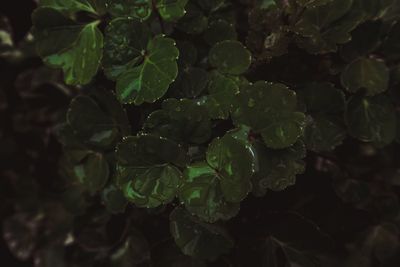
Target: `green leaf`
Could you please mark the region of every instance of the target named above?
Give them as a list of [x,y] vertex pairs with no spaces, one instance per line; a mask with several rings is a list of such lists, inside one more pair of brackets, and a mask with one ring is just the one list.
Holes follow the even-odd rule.
[[37,39],[36,43],[38,52],[43,59],[45,63],[53,67],[62,69],[64,73],[64,78],[66,83],[71,85],[86,84],[90,82],[97,72],[102,58],[103,44],[103,36],[101,32],[97,27],[100,21],[95,21],[86,25],[76,24],[72,21],[64,17],[60,12],[50,8],[39,8],[32,15],[33,24]]
[[178,72],[177,59],[179,55],[179,51],[175,46],[175,40],[161,36],[157,36],[149,42],[142,64],[126,71],[118,78],[116,87],[118,99],[123,103],[132,103],[139,105],[145,102],[151,103],[162,97],[166,92],[172,82],[176,79]]
[[285,189],[290,186],[295,184],[297,175],[303,173],[305,169],[305,164],[302,160],[306,154],[306,149],[304,143],[300,141],[288,148],[277,150],[269,149],[261,141],[257,141],[252,145],[255,152],[256,158],[256,171],[252,177],[252,193],[260,197],[266,194],[267,190],[280,191]]
[[155,7],[162,18],[166,21],[175,21],[184,16],[186,12],[185,7],[188,2],[188,0],[155,0]]
[[114,17],[131,17],[136,18],[140,20],[145,20],[149,18],[152,12],[152,1],[146,0],[106,0],[108,12]]
[[174,140],[178,142],[200,144],[204,143],[210,139],[211,135],[211,122],[207,111],[204,106],[199,105],[197,101],[186,99],[177,100],[171,98],[164,101],[162,105],[163,109],[151,113],[143,125],[143,129],[148,132]]
[[293,31],[298,34],[296,41],[298,46],[313,54],[320,54],[334,52],[337,50],[337,45],[345,43],[351,40],[350,32],[358,26],[365,19],[366,15],[361,9],[353,6],[353,0],[335,0],[323,5],[312,8],[306,8],[304,12],[293,28]]
[[71,103],[67,115],[67,123],[70,125],[74,135],[76,136],[86,144],[101,148],[108,148],[115,143],[119,133],[116,123],[112,117],[105,113],[103,111],[99,106],[92,98],[85,96],[77,96]]
[[379,145],[385,145],[390,143],[394,140],[396,132],[396,115],[394,107],[389,98],[384,95],[377,95],[379,96],[369,97],[354,96],[348,101],[345,117],[346,123],[348,127],[349,134],[358,139],[365,142],[373,142]]
[[209,93],[210,94],[206,96],[204,101],[211,118],[216,119],[227,119],[230,114],[234,109],[236,100],[235,95],[239,92],[239,88],[235,81],[216,72],[214,72],[209,82],[207,88]]
[[297,107],[296,93],[282,84],[267,83],[262,81],[255,82],[257,83],[243,86],[237,96],[238,105],[233,115],[235,125],[247,125],[254,131],[261,134],[268,147],[277,149],[287,147],[295,143],[300,136],[302,135],[305,121],[305,114],[296,111]]
[[187,210],[191,213],[196,215],[206,222],[212,223],[218,220],[227,220],[235,216],[239,210],[239,203],[231,203],[226,201],[223,195],[220,182],[220,178],[217,172],[205,162],[198,162],[187,167],[184,173],[184,182],[179,191],[179,198],[184,203]]
[[104,0],[40,0],[40,7],[50,7],[57,10],[61,11],[65,11],[74,13],[80,11],[84,11],[95,14],[99,14],[100,12],[98,11],[103,11],[105,7],[105,5]]
[[247,71],[250,66],[251,62],[251,53],[238,41],[227,40],[218,43],[213,46],[210,51],[209,56],[209,61],[211,65],[219,70],[222,74],[228,74],[239,75]]
[[105,29],[104,54],[103,65],[105,73],[109,79],[115,80],[122,74],[139,64],[143,61],[143,56],[146,52],[147,46],[151,38],[151,33],[149,28],[145,24],[133,19],[123,19],[119,18],[111,21]]
[[234,137],[229,132],[221,138],[215,138],[210,144],[206,153],[206,161],[218,174],[220,181],[222,193],[227,201],[232,202],[239,202],[246,197],[251,188],[250,179],[254,171],[254,154],[250,147]]
[[72,181],[80,184],[84,186],[86,190],[93,194],[102,189],[105,185],[109,177],[109,166],[105,157],[101,154],[96,152],[84,150],[85,151],[69,150],[66,154],[62,162],[62,168],[64,175]]
[[354,93],[361,89],[366,89],[366,93],[371,96],[382,93],[387,90],[388,86],[389,78],[389,71],[384,62],[374,59],[361,58],[354,61],[347,66],[344,70],[341,75],[341,80],[342,84],[349,92]]
[[227,253],[233,246],[233,241],[223,228],[216,225],[203,223],[197,220],[181,208],[176,208],[170,215],[170,228],[171,234],[174,238],[177,245],[182,250],[183,254],[201,259],[216,260],[221,254]]
[[116,151],[118,184],[122,189],[126,198],[140,207],[154,208],[161,205],[166,204],[173,200],[182,181],[182,175],[180,171],[176,166],[183,166],[186,162],[186,158],[185,151],[177,144],[170,140],[152,135],[141,135],[127,137],[117,146]]
[[237,38],[237,34],[234,25],[230,24],[226,21],[222,20],[216,20],[218,21],[213,21],[208,27],[206,31],[205,30],[204,38],[207,43],[212,46],[219,42],[221,42],[227,40],[236,40]]

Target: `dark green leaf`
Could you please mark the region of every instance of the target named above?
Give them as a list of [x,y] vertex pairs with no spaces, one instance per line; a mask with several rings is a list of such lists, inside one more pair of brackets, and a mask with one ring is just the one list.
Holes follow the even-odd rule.
[[212,223],[220,219],[225,220],[232,218],[238,213],[240,207],[238,203],[230,203],[226,201],[223,195],[220,180],[224,178],[219,177],[218,173],[205,162],[198,162],[187,167],[184,173],[184,182],[179,191],[179,198],[184,203],[187,210],[201,218],[204,221]]
[[396,132],[396,114],[393,105],[387,97],[382,95],[371,97],[367,97],[355,96],[350,99],[347,108],[345,116],[349,133],[360,140],[366,142],[373,142],[381,145],[385,145],[390,143],[394,140]]
[[306,151],[304,143],[298,142],[291,147],[284,149],[276,150],[270,149],[260,142],[256,141],[253,145],[254,152],[256,156],[256,171],[252,178],[253,192],[256,196],[264,196],[267,190],[279,191],[285,189],[289,186],[294,185],[296,180],[296,175],[303,173],[305,169],[305,163],[301,160],[305,157]]
[[179,55],[179,51],[175,46],[175,40],[161,36],[157,36],[152,40],[150,41],[147,47],[142,64],[126,71],[118,78],[116,87],[118,99],[123,103],[132,103],[139,105],[145,102],[151,103],[162,97],[166,92],[171,84],[177,76],[178,72],[177,59]]
[[354,93],[361,89],[366,89],[366,94],[372,96],[381,93],[387,90],[388,86],[389,78],[389,71],[384,62],[374,59],[361,58],[354,61],[348,65],[342,73],[341,78],[342,85],[350,92]]
[[207,87],[209,93],[206,97],[204,101],[211,118],[216,119],[227,119],[230,114],[234,109],[236,100],[235,95],[239,92],[239,88],[235,81],[225,76],[215,72],[212,75]]
[[254,84],[247,85],[242,87],[240,92],[237,97],[238,105],[233,115],[234,121],[236,125],[246,125],[250,127],[256,132],[261,134],[265,143],[272,148],[284,148],[294,144],[301,135],[303,131],[305,120],[304,114],[296,111],[297,105],[296,96],[295,92],[289,89],[282,84],[267,83],[262,81],[259,81]]
[[176,166],[183,166],[186,162],[186,157],[185,153],[179,145],[170,140],[152,135],[140,135],[136,136],[126,137],[117,147],[116,151],[118,180],[118,184],[122,189],[126,198],[140,207],[144,207],[153,208],[168,203],[173,200],[182,181],[181,172]]
[[251,62],[251,53],[238,41],[227,40],[218,43],[214,45],[210,51],[209,56],[209,61],[212,66],[218,69],[221,73],[228,74],[238,75],[243,73],[247,71],[250,66]]
[[233,241],[225,231],[220,226],[200,222],[193,217],[181,208],[176,208],[170,215],[170,229],[171,233],[174,238],[177,245],[182,250],[183,254],[201,259],[215,260],[219,256],[228,252],[233,246]]
[[43,58],[44,62],[49,65],[56,68],[63,68],[65,82],[70,85],[85,84],[89,83],[96,74],[98,70],[102,57],[103,49],[103,36],[101,32],[97,27],[100,21],[95,21],[85,25],[77,24],[63,16],[60,12],[50,8],[44,7],[36,10],[32,16],[33,23],[37,38],[36,44],[39,55]]
[[221,138],[217,138],[212,141],[207,149],[206,158],[207,162],[218,174],[220,180],[222,193],[227,201],[232,202],[239,202],[246,197],[251,188],[250,179],[254,171],[254,154],[250,147],[230,134],[228,133]]
[[147,119],[143,127],[145,131],[165,137],[169,138],[178,142],[201,144],[209,140],[211,135],[211,122],[207,112],[204,106],[199,105],[197,101],[185,99],[178,100],[174,99],[168,99],[163,102],[163,109],[153,112]]
[[132,19],[119,19],[121,18],[112,20],[106,28],[105,32],[104,53],[103,65],[106,75],[111,79],[116,79],[123,73],[141,63],[142,60],[151,37],[151,33],[147,26],[144,24]]

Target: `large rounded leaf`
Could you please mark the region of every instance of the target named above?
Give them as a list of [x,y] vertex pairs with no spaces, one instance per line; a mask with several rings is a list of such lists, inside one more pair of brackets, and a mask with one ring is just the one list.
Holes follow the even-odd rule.
[[177,207],[170,215],[170,231],[178,247],[182,250],[183,254],[201,259],[215,260],[222,254],[227,253],[233,246],[233,241],[223,228],[212,224],[202,223],[188,213],[184,209]]
[[174,81],[178,73],[177,59],[179,55],[179,52],[175,45],[175,40],[161,36],[156,36],[148,45],[144,56],[144,60],[142,64],[123,73],[118,79],[116,89],[119,100],[123,103],[132,103],[139,105],[145,102],[151,103],[162,97],[168,89],[170,84]]
[[240,92],[237,96],[237,106],[233,116],[234,121],[236,125],[246,125],[250,127],[256,132],[261,134],[265,143],[272,148],[284,148],[294,144],[301,135],[303,131],[305,120],[304,114],[296,111],[297,107],[296,95],[294,91],[288,89],[285,85],[281,84],[268,83],[260,81],[253,84],[246,85],[241,88]]
[[62,69],[64,73],[65,82],[71,85],[86,84],[90,82],[97,72],[102,58],[103,44],[103,36],[101,32],[97,27],[100,21],[95,21],[86,25],[78,24],[64,17],[62,13],[54,9],[46,7],[38,8],[33,14],[32,18],[37,40],[36,44],[39,55],[42,57],[45,63],[53,67]]
[[179,187],[182,181],[181,172],[175,166],[180,166],[184,165],[186,161],[186,157],[185,153],[179,145],[172,141],[152,135],[140,135],[125,138],[117,147],[116,151],[118,183],[128,200],[140,207],[147,207],[152,208],[169,202],[174,198]]
[[141,63],[142,60],[151,37],[151,33],[146,25],[136,20],[124,18],[124,19],[119,18],[111,21],[105,30],[104,54],[103,65],[106,75],[111,79],[117,79],[122,74],[133,67]]
[[246,146],[243,142],[235,138],[228,133],[224,137],[215,139],[210,144],[207,151],[206,156],[207,163],[218,173],[221,185],[221,191],[227,201],[232,202],[239,202],[246,197],[251,188],[250,179],[254,171],[254,156],[250,148]]
[[144,124],[143,129],[148,132],[168,138],[178,142],[200,144],[204,143],[210,139],[212,126],[207,111],[204,106],[199,105],[195,100],[183,99],[179,100],[170,98],[172,99],[167,99],[162,103],[163,109],[151,113]]
[[244,73],[249,67],[251,63],[251,53],[238,41],[227,40],[218,43],[214,45],[210,51],[209,57],[209,61],[212,66],[218,69],[221,73],[237,75]]
[[305,164],[302,160],[306,155],[306,149],[304,143],[300,141],[290,147],[285,149],[275,150],[267,148],[263,143],[257,141],[252,145],[256,156],[256,171],[252,177],[252,192],[257,196],[264,196],[268,189],[269,190],[278,191],[283,190],[290,186],[295,184],[297,175],[303,173],[305,169]]
[[349,132],[353,136],[365,142],[372,142],[383,145],[391,143],[394,140],[396,132],[396,115],[394,107],[389,98],[383,95],[379,95],[374,97],[367,97],[355,96],[351,98],[347,106],[345,117]]
[[350,92],[354,93],[361,89],[366,89],[367,95],[375,95],[383,92],[387,90],[388,86],[389,78],[389,71],[384,62],[374,59],[361,58],[354,61],[348,65],[342,73],[341,77],[341,81],[344,87]]
[[175,21],[184,16],[186,12],[185,9],[186,3],[187,5],[188,0],[156,0],[151,2],[155,3],[155,7],[162,18],[167,21]]
[[217,119],[226,119],[234,109],[236,97],[234,96],[239,92],[239,88],[234,80],[217,73],[213,73],[211,78],[207,86],[209,94],[205,98],[205,104],[209,113],[212,118]]
[[182,186],[179,191],[179,198],[184,203],[187,210],[191,213],[196,215],[205,221],[212,223],[220,219],[227,220],[235,216],[239,210],[239,203],[230,203],[226,201],[222,193],[220,181],[221,177],[219,177],[218,173],[205,162],[200,162],[188,166],[184,173],[184,181]]

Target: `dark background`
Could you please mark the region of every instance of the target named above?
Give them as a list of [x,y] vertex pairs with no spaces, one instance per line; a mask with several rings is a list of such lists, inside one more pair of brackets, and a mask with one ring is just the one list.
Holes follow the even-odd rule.
[[[0,14],[6,16],[10,21],[13,31],[13,40],[17,43],[23,39],[31,27],[31,20],[30,16],[32,11],[36,6],[33,0],[3,0],[0,4]],[[1,266],[18,267],[29,266],[33,265],[29,262],[25,263],[17,261],[10,253],[4,242],[4,238],[0,238],[0,258]],[[18,72],[18,68],[12,69],[6,68],[4,62],[0,60],[0,79],[4,79],[5,77],[16,76]],[[1,222],[6,214],[0,214]],[[4,119],[3,116],[0,119]]]

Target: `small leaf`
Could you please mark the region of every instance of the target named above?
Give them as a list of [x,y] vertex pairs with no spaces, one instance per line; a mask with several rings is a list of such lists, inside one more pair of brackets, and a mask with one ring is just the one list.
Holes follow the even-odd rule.
[[297,105],[296,95],[294,91],[290,90],[282,84],[267,83],[262,81],[259,81],[253,84],[243,86],[240,92],[237,96],[238,105],[233,115],[235,125],[246,125],[253,129],[256,133],[260,133],[268,147],[279,149],[287,147],[295,143],[303,132],[305,121],[305,114],[296,111]]
[[140,207],[144,207],[153,208],[168,203],[173,200],[182,181],[182,175],[180,171],[176,166],[180,166],[184,165],[186,161],[186,157],[185,153],[179,145],[170,140],[152,135],[141,135],[137,136],[126,137],[116,148],[118,184],[122,189],[126,198]]
[[205,162],[198,162],[187,167],[184,173],[184,182],[179,191],[179,198],[184,203],[187,210],[191,213],[196,215],[206,222],[212,223],[218,220],[227,220],[235,216],[238,212],[240,207],[238,203],[230,203],[225,200],[221,191],[220,178],[217,172]]
[[162,18],[166,21],[175,21],[184,16],[186,12],[185,9],[186,3],[187,5],[188,0],[156,0],[152,2],[156,3],[155,4],[155,7]]
[[172,82],[176,79],[178,72],[177,59],[179,55],[179,51],[175,46],[175,40],[161,36],[157,36],[149,42],[144,60],[142,64],[125,72],[118,78],[116,87],[118,99],[123,103],[132,103],[139,105],[145,102],[151,103],[154,102],[165,94]]
[[391,143],[394,140],[396,132],[396,115],[394,107],[389,98],[384,95],[377,95],[379,96],[369,97],[353,96],[349,101],[346,112],[345,117],[350,135],[364,142],[373,142],[377,144],[384,145]]
[[354,93],[361,89],[366,89],[367,95],[375,95],[383,92],[387,90],[388,86],[389,78],[389,71],[384,62],[373,59],[362,58],[354,61],[348,65],[342,73],[341,78],[342,85],[346,88],[349,92]]
[[143,126],[143,129],[148,132],[162,136],[178,142],[200,144],[204,143],[210,139],[211,135],[211,122],[205,107],[198,104],[197,101],[186,99],[176,100],[178,99],[167,99],[162,103],[163,108],[162,110],[158,110],[150,114]]
[[227,201],[232,202],[239,202],[246,197],[251,188],[250,179],[254,171],[254,155],[249,147],[239,140],[235,138],[228,132],[226,135],[221,138],[217,138],[212,141],[207,149],[206,158],[207,162],[218,174],[220,180],[222,193]]
[[134,19],[120,18],[111,21],[106,28],[105,31],[104,54],[103,65],[105,72],[109,79],[115,80],[123,73],[141,63],[144,54],[151,37],[151,33],[148,27],[144,24]]
[[170,228],[171,234],[174,238],[177,245],[182,250],[183,254],[201,259],[215,260],[222,254],[227,253],[233,246],[233,242],[229,235],[225,231],[225,230],[216,225],[203,223],[197,220],[181,208],[177,207],[170,215]]
[[60,12],[50,8],[45,7],[36,9],[33,14],[32,18],[37,38],[36,44],[39,55],[43,58],[44,62],[49,65],[56,68],[62,68],[64,73],[65,82],[71,85],[86,84],[90,82],[97,72],[102,58],[103,44],[103,36],[101,32],[97,27],[100,21],[95,21],[86,25],[76,24],[72,21],[64,17]]
[[238,41],[227,40],[218,43],[214,45],[210,51],[209,56],[209,61],[212,66],[218,69],[221,73],[225,74],[229,74],[238,75],[243,73],[247,71],[250,66],[251,62],[251,53]]
[[212,73],[212,76],[209,82],[207,87],[209,94],[205,99],[205,104],[209,112],[211,118],[216,119],[227,119],[230,114],[234,109],[236,99],[235,96],[239,91],[239,88],[235,81],[223,75],[216,73]]
[[69,179],[73,182],[83,185],[86,190],[93,194],[102,189],[105,185],[109,177],[110,172],[108,162],[102,154],[90,151],[67,150],[65,154],[64,158],[62,162],[62,173]]
[[304,143],[300,141],[288,148],[276,150],[270,149],[260,142],[258,141],[252,145],[256,156],[256,171],[252,177],[252,191],[257,196],[264,196],[268,190],[279,191],[283,190],[290,186],[295,184],[297,175],[303,173],[305,169],[305,164],[302,160],[306,154],[306,149]]

